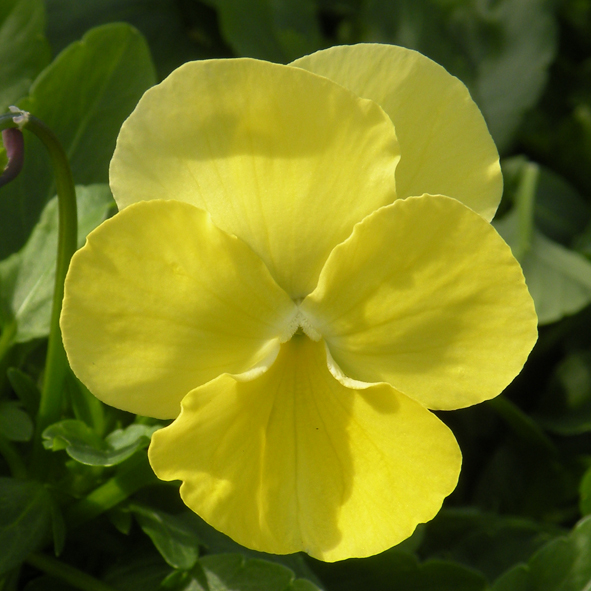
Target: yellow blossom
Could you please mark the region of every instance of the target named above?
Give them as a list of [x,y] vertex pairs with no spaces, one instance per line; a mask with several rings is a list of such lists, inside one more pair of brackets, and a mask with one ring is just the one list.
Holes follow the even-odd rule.
[[132,412],[175,421],[154,435],[148,455],[156,474],[164,480],[181,480],[183,501],[209,523],[249,548],[276,553],[303,551],[327,561],[377,554],[410,536],[418,524],[430,520],[456,485],[462,457],[451,431],[429,410],[462,408],[496,396],[517,376],[536,339],[536,316],[519,265],[490,223],[500,200],[502,184],[497,152],[479,111],[462,84],[436,64],[415,52],[387,45],[359,45],[324,50],[285,66],[249,59],[203,61],[186,64],[145,94],[121,130],[111,168],[111,187],[121,212],[94,231],[74,258],[68,276],[61,324],[68,357],[77,376],[104,402]]

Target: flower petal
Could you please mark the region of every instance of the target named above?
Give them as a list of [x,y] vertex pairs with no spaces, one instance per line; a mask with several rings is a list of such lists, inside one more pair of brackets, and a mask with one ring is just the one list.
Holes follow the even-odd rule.
[[263,260],[278,283],[296,300],[313,290],[322,267],[333,247],[349,235],[355,223],[377,208],[395,200],[394,170],[400,156],[393,126],[386,114],[373,102],[361,99],[331,81],[296,68],[248,59],[197,61],[180,67],[162,83],[147,92],[121,130],[111,168],[111,186],[120,208],[138,201],[159,198],[187,201],[209,212],[216,226],[243,239]]
[[170,426],[155,433],[148,454],[156,475],[165,480],[182,479],[181,494],[186,504],[216,528],[249,548],[280,554],[303,550],[317,558],[330,561],[379,553],[411,535],[417,524],[431,519],[456,484],[461,462],[459,447],[449,429],[422,406],[384,384],[358,390],[346,388],[329,374],[324,344],[298,335],[282,346],[278,358],[266,373],[252,381],[243,382],[225,375],[191,392],[183,401],[181,415]]
[[537,337],[535,310],[520,268],[509,248],[489,223],[454,199],[425,195],[398,201],[376,212],[357,225],[351,237],[332,252],[321,275],[317,289],[301,303],[301,309],[317,332],[325,338],[334,361],[348,378],[367,382],[386,382],[431,409],[454,409],[471,405],[498,395],[520,371]]
[[152,201],[131,206],[103,224],[88,237],[87,244],[74,256],[66,281],[61,325],[64,343],[72,369],[96,396],[108,404],[136,413],[161,418],[171,418],[178,415],[182,398],[187,392],[224,372],[243,373],[277,354],[279,341],[289,337],[289,328],[296,306],[273,281],[263,263],[245,244],[215,227],[205,212],[182,202]]
[[464,85],[439,65],[417,52],[396,46],[379,44],[359,44],[361,45],[333,47],[296,60],[292,65],[323,75],[351,90],[359,96],[374,100],[386,111],[394,123],[400,146],[402,157],[396,172],[396,184],[398,197],[418,196],[424,193],[441,194],[456,198],[490,221],[495,213],[502,195],[502,178],[496,148],[480,112]]

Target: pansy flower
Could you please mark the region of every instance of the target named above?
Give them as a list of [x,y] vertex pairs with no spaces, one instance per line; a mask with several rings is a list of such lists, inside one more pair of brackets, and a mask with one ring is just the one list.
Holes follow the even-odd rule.
[[418,524],[432,519],[457,483],[462,456],[452,433],[431,410],[459,409],[497,396],[520,371],[536,339],[536,316],[519,265],[490,223],[503,191],[497,152],[481,115],[465,87],[442,68],[416,52],[388,45],[362,45],[325,50],[285,66],[251,59],[214,60],[187,63],[145,94],[121,130],[111,166],[111,186],[120,212],[95,230],[71,262],[61,323],[65,347],[74,372],[103,402],[134,413],[175,421],[154,434],[148,457],[158,477],[182,481],[181,494],[186,504],[210,524],[249,548],[280,554],[301,551],[326,561],[377,554],[410,536]]

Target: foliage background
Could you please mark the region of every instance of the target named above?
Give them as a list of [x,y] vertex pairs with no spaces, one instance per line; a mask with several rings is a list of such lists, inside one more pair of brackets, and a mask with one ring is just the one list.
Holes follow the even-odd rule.
[[460,484],[433,522],[420,527],[411,539],[377,557],[326,565],[302,556],[280,557],[262,555],[241,548],[185,510],[175,486],[157,481],[146,464],[145,449],[158,423],[102,406],[70,374],[67,378],[61,420],[42,432],[36,423],[49,324],[56,232],[55,190],[46,154],[35,138],[26,137],[25,168],[19,177],[0,192],[0,590],[171,590],[350,591],[373,589],[453,591],[584,591],[591,583],[591,300],[591,0],[0,0],[0,111],[15,103],[42,119],[56,132],[70,159],[78,191],[81,239],[114,210],[108,187],[108,166],[120,125],[145,90],[186,60],[245,55],[284,63],[330,45],[368,41],[395,43],[422,51],[465,82],[482,110],[502,157],[506,187],[497,227],[519,255],[540,316],[540,338],[523,372],[498,400],[440,416],[453,428],[465,456]]

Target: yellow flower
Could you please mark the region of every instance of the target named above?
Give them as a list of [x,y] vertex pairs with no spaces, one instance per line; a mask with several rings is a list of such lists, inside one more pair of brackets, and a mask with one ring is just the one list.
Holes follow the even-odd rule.
[[139,414],[176,420],[155,434],[148,453],[156,475],[165,480],[180,479],[183,501],[212,525],[252,549],[283,554],[301,550],[326,561],[377,554],[411,535],[417,524],[432,519],[457,482],[462,457],[452,433],[429,409],[458,409],[497,396],[519,372],[536,338],[536,316],[518,264],[490,223],[503,191],[498,156],[481,115],[463,84],[417,52],[382,44],[328,49],[285,66],[249,59],[201,61],[184,65],[146,94],[121,130],[111,168],[111,186],[121,212],[93,232],[73,260],[67,280],[62,323],[64,342],[73,370],[97,397],[109,404]]

